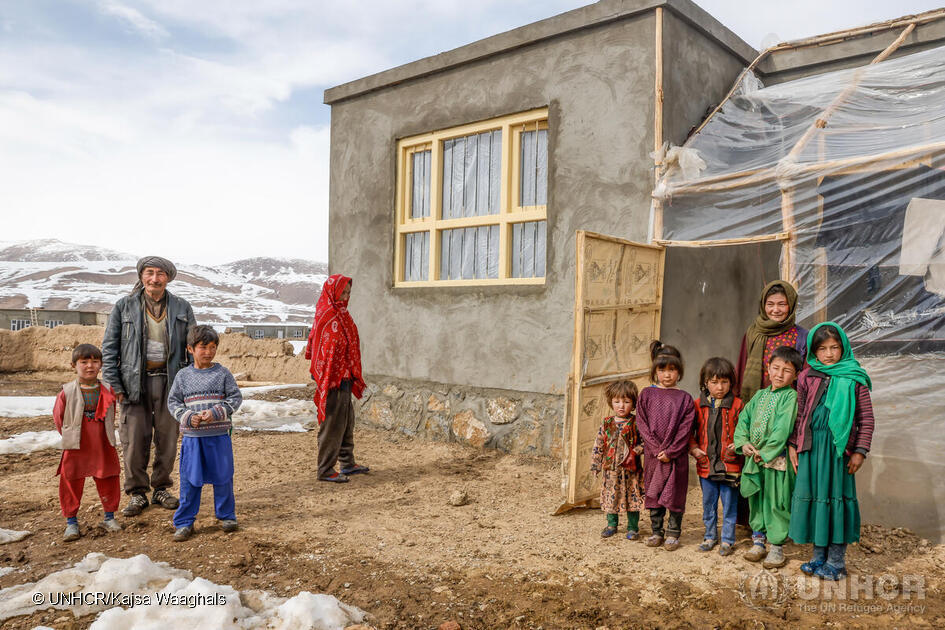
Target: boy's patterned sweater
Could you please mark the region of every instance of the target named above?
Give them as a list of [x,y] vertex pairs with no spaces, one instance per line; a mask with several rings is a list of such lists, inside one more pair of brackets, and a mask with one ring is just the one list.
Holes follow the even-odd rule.
[[[188,366],[180,370],[176,376],[168,397],[168,408],[180,424],[181,432],[184,436],[201,437],[224,435],[230,432],[232,425],[230,418],[242,404],[242,395],[232,374],[220,364],[214,363],[211,367],[204,369]],[[192,426],[191,421],[194,414],[209,409],[213,415],[213,420],[200,422],[196,428]]]

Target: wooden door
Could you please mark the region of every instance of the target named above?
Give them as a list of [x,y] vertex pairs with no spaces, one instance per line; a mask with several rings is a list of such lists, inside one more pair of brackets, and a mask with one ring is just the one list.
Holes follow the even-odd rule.
[[568,414],[567,480],[565,509],[579,505],[588,505],[599,497],[599,482],[590,471],[591,453],[601,420],[609,413],[603,392],[608,383],[623,379],[634,381],[640,389],[649,385],[649,344],[659,336],[664,260],[664,248],[656,245],[646,245],[589,232],[577,231],[575,326]]

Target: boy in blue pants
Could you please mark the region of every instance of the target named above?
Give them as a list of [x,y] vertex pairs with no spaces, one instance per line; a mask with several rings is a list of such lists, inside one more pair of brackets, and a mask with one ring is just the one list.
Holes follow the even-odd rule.
[[168,408],[180,425],[182,437],[180,453],[180,504],[173,517],[175,542],[183,542],[194,534],[194,524],[200,505],[202,485],[213,484],[215,512],[225,533],[237,530],[233,484],[234,466],[231,436],[232,428],[231,417],[242,404],[242,396],[233,376],[224,366],[213,362],[219,341],[217,333],[210,326],[200,325],[192,328],[188,333],[187,348],[194,358],[193,365],[181,369],[176,376],[168,397]]

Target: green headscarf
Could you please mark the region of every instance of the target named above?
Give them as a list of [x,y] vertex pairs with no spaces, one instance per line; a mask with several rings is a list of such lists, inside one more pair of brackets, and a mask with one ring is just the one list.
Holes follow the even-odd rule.
[[[856,403],[856,383],[862,384],[871,389],[870,377],[853,356],[852,348],[847,336],[841,327],[833,322],[825,322],[815,326],[810,330],[807,341],[808,353],[807,362],[812,368],[830,376],[830,382],[825,395],[825,405],[829,411],[828,424],[833,436],[838,455],[842,457],[848,441],[853,422]],[[839,334],[842,347],[842,358],[835,364],[825,365],[816,358],[813,342],[816,331],[825,326],[832,326]]]
[[[747,354],[747,360],[741,383],[741,400],[747,403],[761,386],[763,382],[763,362],[764,350],[767,338],[777,336],[790,330],[795,324],[795,312],[797,300],[797,292],[791,284],[782,280],[777,280],[769,283],[764,287],[759,304],[759,313],[747,330],[745,338]],[[775,322],[767,317],[764,308],[767,292],[775,286],[780,286],[784,290],[790,309],[788,315],[783,322]]]

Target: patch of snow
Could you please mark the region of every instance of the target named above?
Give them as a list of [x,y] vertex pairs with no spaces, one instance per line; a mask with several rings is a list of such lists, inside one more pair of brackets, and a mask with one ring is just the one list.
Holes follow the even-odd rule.
[[[314,421],[315,414],[314,401],[308,400],[268,401],[247,399],[232,417],[234,428],[240,430],[256,430],[296,432],[300,430],[305,431],[303,424],[308,421]],[[298,418],[305,418],[304,422]]]
[[15,542],[21,540],[30,534],[30,532],[25,530],[9,530],[0,528],[0,544]]
[[0,577],[2,577],[6,575],[15,571],[16,569],[13,567],[0,567]]
[[34,417],[38,416],[51,415],[54,407],[56,396],[0,396],[0,417],[14,418],[19,417]]
[[308,341],[290,341],[289,343],[292,345],[295,356],[300,356],[304,351]]
[[[339,630],[364,620],[365,613],[356,607],[344,604],[332,596],[304,591],[288,599],[260,591],[238,591],[227,585],[219,585],[162,562],[153,562],[145,554],[126,559],[108,558],[100,553],[91,553],[73,567],[50,574],[38,582],[19,585],[0,590],[0,620],[51,608],[71,611],[75,617],[101,612],[90,627],[94,630],[124,630],[128,628],[214,628],[240,630],[261,629]],[[96,600],[95,593],[121,593],[121,597],[108,601]],[[51,601],[51,594],[74,594],[69,601]],[[37,593],[45,600],[38,605],[34,603]]]
[[241,387],[240,390],[244,397],[248,395],[251,396],[255,394],[283,389],[287,389],[305,387],[305,384],[279,384],[275,385],[255,386]]
[[56,431],[46,431],[42,432],[26,432],[17,434],[12,437],[0,440],[0,455],[29,453],[38,450],[57,448],[61,448],[61,435]]

